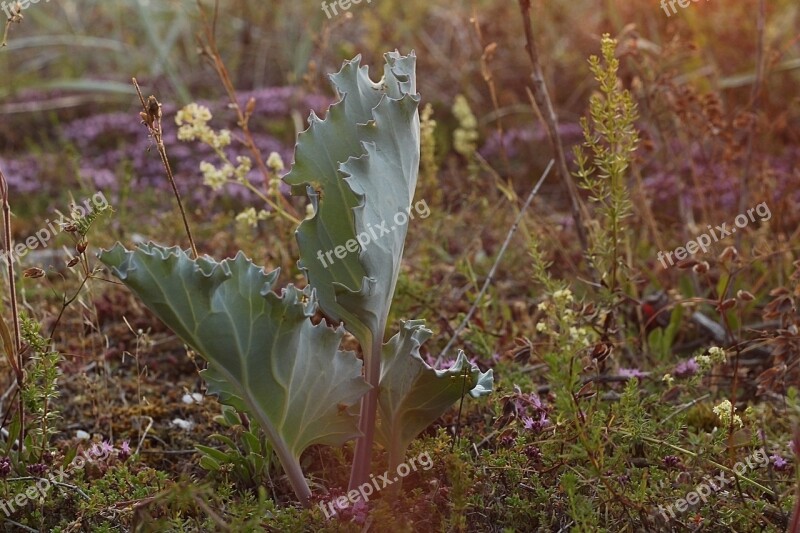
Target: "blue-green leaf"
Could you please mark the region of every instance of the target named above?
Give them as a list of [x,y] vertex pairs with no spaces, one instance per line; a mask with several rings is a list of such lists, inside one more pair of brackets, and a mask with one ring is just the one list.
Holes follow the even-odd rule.
[[317,309],[313,291],[301,291],[290,285],[279,296],[271,291],[279,271],[266,273],[241,254],[219,263],[207,257],[191,260],[183,250],[147,244],[132,252],[118,244],[112,250],[101,252],[100,259],[171,329],[210,363],[202,373],[210,392],[219,396],[222,402],[248,412],[265,431],[301,499],[306,501],[310,493],[299,469],[299,455],[311,444],[339,445],[359,435],[356,418],[349,410],[369,388],[361,376],[362,365],[353,352],[338,351],[344,329],[333,330],[323,324],[313,325],[309,318]]
[[[308,194],[315,208],[315,215],[302,223],[297,232],[301,258],[300,265],[317,291],[323,311],[333,319],[344,321],[345,327],[357,337],[370,358],[370,343],[381,342],[398,275],[408,223],[396,223],[394,217],[408,214],[413,198],[419,167],[419,119],[417,110],[419,102],[414,73],[416,59],[414,55],[402,56],[395,52],[385,55],[384,79],[377,83],[370,80],[367,68],[360,66],[360,56],[346,63],[331,79],[342,98],[330,108],[324,121],[311,114],[309,129],[299,135],[293,169],[284,179],[298,191]],[[343,253],[349,241],[351,251]]]
[[466,393],[475,398],[491,393],[493,385],[493,373],[491,369],[484,374],[475,366],[470,364],[464,353],[460,351],[454,364],[446,370],[435,370],[422,359],[419,352],[420,346],[431,337],[431,331],[425,328],[423,320],[406,321],[401,331],[384,344],[379,397],[378,438],[390,453],[390,469],[403,462],[405,453],[411,441],[415,438]]

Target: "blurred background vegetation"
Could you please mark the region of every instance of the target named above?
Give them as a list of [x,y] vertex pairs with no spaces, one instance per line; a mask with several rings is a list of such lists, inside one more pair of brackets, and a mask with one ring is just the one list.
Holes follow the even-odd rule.
[[[221,3],[216,31],[220,50],[239,90],[287,85],[328,92],[325,73],[337,71],[342,61],[361,53],[366,64],[377,64],[386,49],[416,50],[419,59],[420,91],[425,101],[448,108],[456,94],[465,94],[486,127],[498,119],[530,121],[532,117],[525,90],[529,71],[517,1],[463,0],[378,0],[353,6],[346,12],[328,20],[317,0],[272,1],[232,0]],[[41,134],[59,118],[130,106],[131,110],[137,106],[129,79],[134,75],[163,101],[182,105],[194,99],[221,97],[221,88],[207,64],[199,57],[195,35],[199,29],[197,3],[193,0],[120,0],[116,2],[61,0],[34,4],[24,11],[24,22],[11,28],[8,45],[0,55],[0,114],[4,115],[1,148],[9,148]],[[546,76],[563,119],[572,121],[583,112],[593,81],[584,74],[586,57],[597,52],[600,34],[640,36],[653,54],[677,40],[696,43],[691,62],[679,54],[662,64],[663,70],[680,69],[687,79],[699,79],[708,86],[722,86],[734,107],[747,102],[755,69],[756,26],[755,2],[696,2],[668,18],[653,0],[578,0],[563,2],[533,1],[534,28],[543,58]],[[800,6],[793,0],[769,1],[767,37],[773,71],[763,105],[783,108],[797,81],[798,62],[785,61],[797,55],[796,29],[800,24]],[[494,111],[484,73],[495,79],[499,109]],[[486,56],[486,73],[480,61],[486,45],[497,44]],[[45,129],[29,127],[32,118]]]
[[[268,1],[232,0],[220,3],[216,31],[218,47],[238,92],[261,95],[266,116],[256,115],[254,129],[265,133],[261,149],[280,152],[291,164],[291,149],[311,107],[321,114],[333,96],[326,75],[339,69],[343,61],[361,53],[364,64],[379,64],[385,50],[417,51],[419,88],[424,104],[433,104],[438,173],[432,180],[442,188],[461,188],[465,155],[453,151],[453,134],[460,122],[452,111],[456,95],[463,95],[477,121],[477,153],[492,165],[491,174],[524,186],[544,167],[552,151],[527,94],[530,72],[518,2],[509,0],[365,1],[328,20],[318,0]],[[225,112],[225,92],[208,61],[199,52],[197,35],[203,28],[196,0],[122,0],[113,2],[62,0],[29,5],[22,24],[11,24],[7,46],[0,51],[0,158],[7,158],[12,189],[55,193],[63,183],[80,182],[98,187],[162,183],[157,158],[143,153],[150,146],[135,121],[140,107],[129,79],[135,75],[146,94],[155,94],[165,106],[167,140],[172,140],[174,111],[191,101],[218,101]],[[683,180],[696,189],[698,169],[680,169],[664,145],[671,137],[673,154],[684,152],[709,132],[696,124],[713,122],[704,106],[740,119],[731,135],[745,136],[757,71],[757,2],[698,2],[668,17],[654,0],[575,0],[568,2],[533,1],[533,26],[548,86],[562,126],[561,137],[567,145],[582,141],[577,119],[584,114],[595,82],[587,73],[587,56],[598,52],[600,35],[608,33],[620,40],[621,76],[639,102],[644,140],[663,135],[659,162],[642,172],[645,185],[677,211],[676,196]],[[796,89],[800,75],[800,7],[795,0],[769,1],[764,35],[766,75],[759,94],[760,149],[783,157],[800,118],[800,101]],[[197,180],[197,158],[184,146],[172,152],[179,175],[188,180]],[[557,206],[564,202],[560,188],[543,195]],[[723,181],[728,169],[719,167],[712,172]],[[205,0],[203,7],[210,17],[214,4]],[[118,146],[120,154],[108,156],[110,146]],[[794,151],[784,168],[798,160]],[[85,123],[75,119],[104,116]]]
[[[586,59],[599,53],[602,34],[617,38],[620,86],[630,91],[640,113],[635,126],[642,138],[625,179],[635,207],[626,224],[632,238],[625,257],[632,289],[618,305],[624,326],[614,371],[641,377],[652,371],[646,403],[631,386],[626,417],[596,416],[597,454],[605,453],[605,436],[623,438],[605,425],[612,418],[640,431],[639,408],[654,410],[648,431],[677,445],[679,434],[698,455],[728,453],[710,445],[714,421],[708,402],[692,412],[688,425],[667,410],[682,410],[674,396],[661,397],[662,375],[682,357],[707,341],[685,315],[671,314],[672,339],[654,351],[644,321],[645,295],[666,296],[682,303],[705,301],[705,311],[715,317],[716,286],[734,278],[730,291],[747,290],[758,296],[739,323],[753,324],[771,289],[794,277],[800,212],[800,8],[798,0],[769,0],[759,33],[758,0],[701,0],[667,17],[657,0],[532,0],[533,28],[548,88],[559,116],[559,134],[567,149],[584,141],[579,119],[589,114],[589,99],[598,89]],[[418,89],[437,126],[423,119],[422,170],[416,198],[428,200],[432,216],[410,230],[391,320],[425,318],[435,332],[425,355],[438,353],[472,305],[528,190],[552,156],[551,146],[528,94],[531,72],[518,0],[372,0],[329,19],[318,0],[223,0],[216,18],[215,38],[241,105],[254,98],[253,140],[265,157],[276,151],[289,168],[296,136],[311,109],[322,116],[334,97],[326,76],[359,53],[364,65],[381,65],[384,51],[416,52]],[[154,238],[165,244],[186,244],[159,156],[140,121],[141,106],[130,78],[163,103],[165,145],[202,251],[221,258],[240,250],[299,284],[293,227],[276,217],[250,227],[237,221],[236,213],[264,205],[239,187],[215,191],[203,185],[199,163],[217,156],[207,145],[178,142],[174,114],[191,101],[211,108],[214,128],[238,129],[224,87],[197,43],[204,22],[196,0],[41,0],[25,9],[22,24],[12,24],[0,58],[0,165],[10,184],[14,240],[29,237],[56,208],[103,190],[116,211],[93,237],[86,256],[118,239],[125,242]],[[540,243],[551,270],[534,262],[533,271],[569,282],[588,315],[593,289],[560,183],[554,172],[523,220],[516,245],[510,246],[466,332],[456,336],[470,358],[497,370],[497,392],[486,404],[466,406],[460,455],[453,455],[449,434],[462,421],[448,415],[418,446],[437,451],[436,483],[416,483],[430,498],[409,497],[416,524],[447,522],[449,530],[467,531],[467,520],[480,520],[486,531],[525,530],[534,522],[567,528],[576,514],[563,497],[571,485],[557,477],[581,468],[588,516],[609,501],[568,428],[544,444],[538,435],[502,428],[515,401],[543,387],[548,345],[541,336],[543,285],[531,281],[531,243]],[[146,413],[154,426],[134,483],[116,469],[107,475],[122,487],[116,497],[95,482],[87,516],[103,516],[113,503],[154,496],[155,506],[173,506],[175,522],[182,520],[184,500],[164,496],[161,477],[206,476],[184,451],[216,432],[217,403],[187,404],[181,394],[201,389],[196,364],[182,345],[126,292],[103,285],[85,291],[54,339],[64,354],[60,377],[64,442],[80,427],[104,435],[138,439],[143,431],[131,422]],[[669,250],[734,217],[744,192],[748,208],[767,201],[772,219],[750,226],[740,252],[744,266],[731,276],[717,250],[705,256],[713,270],[702,282],[689,271],[659,266],[657,250]],[[61,287],[83,287],[75,271],[63,279],[59,275],[20,283],[28,306],[45,325],[63,312]],[[271,502],[255,513],[249,492],[233,513],[227,480],[212,491],[187,482],[175,491],[206,521],[205,500],[245,519],[279,513]],[[672,471],[629,466],[627,442],[615,449],[615,483],[660,502],[687,492],[676,484],[669,495],[663,485],[646,487],[651,472],[667,480]],[[346,485],[345,452],[307,455],[326,486]],[[705,508],[711,523],[724,513],[735,526],[751,517],[752,530],[764,530],[762,513],[731,500]],[[762,426],[781,447],[788,441],[790,420],[784,396]],[[724,390],[735,370],[728,368],[697,386]],[[176,431],[172,419],[193,416],[200,423],[195,435]],[[622,498],[613,512],[622,525],[632,507]],[[747,400],[755,393],[758,369],[747,370]],[[154,402],[129,405],[123,392]],[[233,161],[243,148],[235,142],[226,155]],[[791,495],[776,503],[787,515]],[[214,2],[200,1],[211,19]],[[541,476],[533,490],[525,476]],[[133,497],[127,487],[147,487]],[[301,214],[306,200],[293,198]],[[386,523],[398,517],[386,507]],[[607,390],[623,394],[615,381]]]

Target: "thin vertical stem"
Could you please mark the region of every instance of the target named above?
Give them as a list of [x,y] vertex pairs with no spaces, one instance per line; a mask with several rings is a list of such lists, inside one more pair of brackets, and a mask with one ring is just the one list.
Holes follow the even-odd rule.
[[554,160],[551,159],[548,165],[535,186],[527,198],[516,218],[515,221],[498,253],[497,257],[487,277],[481,290],[477,296],[472,306],[460,324],[453,333],[452,337],[435,361],[434,366],[436,368],[446,356],[452,346],[457,340],[459,334],[468,324],[481,300],[488,289],[494,278],[498,265],[507,249],[513,236],[518,228],[527,209],[543,183],[549,174],[554,164]]
[[588,250],[588,241],[585,228],[583,224],[589,217],[585,207],[581,201],[577,187],[568,169],[566,162],[565,151],[558,132],[558,120],[545,82],[540,60],[534,37],[530,16],[531,5],[530,0],[518,0],[522,16],[526,42],[526,47],[532,67],[531,79],[532,83],[532,93],[536,109],[538,109],[545,125],[553,148],[561,177],[571,201],[571,213],[575,223],[577,233],[582,247],[584,251]]
[[[757,20],[756,53],[756,77],[751,92],[751,100],[750,104],[752,116],[748,134],[747,147],[744,169],[740,178],[740,184],[739,213],[744,213],[748,203],[748,186],[753,157],[755,138],[756,118],[759,107],[759,97],[765,69],[764,50],[764,30],[766,14],[765,9],[765,0],[759,0],[759,8]],[[736,236],[736,247],[741,250],[743,231]]]
[[[364,360],[365,370],[365,377],[371,388],[362,398],[359,429],[363,433],[356,442],[354,457],[349,484],[349,490],[357,489],[360,485],[366,482],[370,471],[377,413],[382,350],[382,340],[369,335],[368,342],[364,344],[370,350],[369,357],[365,354]],[[385,326],[377,330],[384,331]]]
[[[243,110],[237,98],[236,91],[227,68],[219,52],[215,36],[218,16],[219,2],[215,0],[213,19],[209,22],[204,9],[198,0],[198,6],[204,25],[204,41],[198,36],[201,54],[207,57],[224,87],[230,103],[230,108],[234,110],[237,116],[237,122],[243,133],[243,143],[250,152],[263,179],[263,185],[267,195],[269,195],[271,174],[265,163],[261,153],[249,128],[249,120],[252,112],[249,105]],[[277,203],[272,206],[281,215],[296,223],[299,216],[285,196],[281,195],[279,199],[284,207]]]
[[18,304],[16,294],[16,290],[13,249],[11,243],[11,226],[8,183],[4,174],[0,169],[0,196],[2,196],[2,206],[4,226],[4,240],[3,244],[7,265],[12,318],[14,334],[14,344],[13,348],[16,353],[16,366],[15,373],[18,389],[18,403],[20,420],[19,447],[20,453],[23,449],[24,437],[24,404],[22,392],[24,388],[24,380],[22,346],[20,328]]
[[135,87],[143,108],[141,116],[155,142],[169,181],[174,193],[187,235],[193,255],[195,259],[199,257],[198,251],[189,226],[185,210],[170,166],[162,136],[161,113],[161,106],[154,96],[150,96],[146,103],[135,77],[131,79]]

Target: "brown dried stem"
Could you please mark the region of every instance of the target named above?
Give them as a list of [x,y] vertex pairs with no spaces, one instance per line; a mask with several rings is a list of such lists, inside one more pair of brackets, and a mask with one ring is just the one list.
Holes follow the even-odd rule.
[[[21,392],[24,385],[24,367],[18,305],[16,294],[16,288],[14,268],[14,259],[11,238],[11,226],[8,183],[4,174],[0,169],[0,199],[2,203],[4,227],[4,235],[3,244],[7,265],[14,339],[13,346],[7,346],[6,350],[9,360],[14,371],[17,384],[18,406],[20,419],[19,450],[23,450],[24,436],[24,404]],[[15,354],[10,354],[9,350],[14,350]]]
[[585,252],[588,248],[588,241],[583,221],[590,218],[580,198],[577,187],[567,167],[564,148],[558,133],[558,120],[546,86],[537,48],[535,43],[530,15],[531,5],[530,0],[518,0],[523,20],[526,42],[526,47],[532,66],[532,92],[535,103],[535,107],[542,118],[547,129],[550,140],[554,150],[558,169],[571,201],[571,211],[581,245]]
[[169,181],[175,195],[193,255],[194,259],[198,257],[198,251],[189,226],[185,210],[174,177],[167,155],[165,146],[163,142],[161,118],[161,105],[153,95],[149,96],[146,103],[136,79],[132,77],[132,81],[142,104],[143,110],[140,114],[144,124],[147,126],[149,131],[155,142]]
[[[270,193],[270,186],[271,174],[264,161],[260,150],[257,146],[249,128],[249,120],[252,113],[251,106],[255,103],[252,99],[247,105],[247,109],[243,110],[237,98],[236,91],[228,71],[218,49],[215,36],[216,23],[218,15],[218,1],[215,2],[213,19],[210,23],[203,8],[198,0],[198,5],[203,22],[203,36],[198,36],[198,42],[202,55],[208,59],[218,76],[227,94],[231,108],[237,113],[237,124],[241,129],[243,136],[242,142],[252,155],[257,167],[262,175],[264,187],[268,197]],[[280,213],[296,223],[300,220],[299,216],[287,199],[281,194],[280,199],[283,204],[283,208],[277,205],[273,206]]]
[[[759,7],[757,19],[756,58],[756,76],[752,87],[750,104],[752,117],[749,126],[745,164],[740,180],[739,212],[744,214],[748,201],[748,186],[753,157],[756,130],[757,126],[757,116],[759,108],[759,97],[764,76],[765,66],[764,41],[766,11],[765,0],[759,0]],[[741,249],[743,233],[736,236],[736,246]]]

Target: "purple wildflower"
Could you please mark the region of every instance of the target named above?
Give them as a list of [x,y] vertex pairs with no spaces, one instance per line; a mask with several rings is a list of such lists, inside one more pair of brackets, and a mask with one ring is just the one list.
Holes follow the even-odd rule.
[[113,453],[114,449],[114,447],[107,441],[103,441],[100,446],[100,450],[102,455],[106,457],[112,453]]
[[788,462],[784,458],[777,454],[773,454],[769,457],[772,463],[775,470],[782,471],[788,469]]
[[102,452],[99,445],[95,443],[93,443],[88,453],[94,457],[99,457],[102,453]]
[[0,460],[0,477],[4,478],[10,474],[11,470],[11,460],[7,457],[2,457]]
[[[501,155],[504,150],[508,158],[525,157],[528,147],[532,143],[545,142],[547,138],[547,130],[539,125],[532,128],[511,128],[504,131],[502,135],[495,131],[490,134],[486,142],[479,151],[482,156],[490,159]],[[568,123],[558,125],[560,137],[576,141],[582,138],[582,130],[580,125],[576,123]]]
[[538,433],[548,426],[550,422],[549,421],[546,416],[546,413],[543,411],[539,413],[539,419],[537,420],[531,417],[524,417],[522,419],[525,429],[531,430]]
[[120,459],[124,460],[128,458],[132,453],[129,443],[130,442],[126,440],[121,443],[120,448],[119,455]]
[[697,373],[699,366],[694,357],[680,363],[675,367],[673,372],[675,376],[681,378],[691,376]]
[[[306,114],[310,109],[320,114],[332,103],[331,99],[323,95],[309,94],[304,94],[293,87],[266,87],[247,92],[241,92],[237,94],[240,105],[244,108],[251,97],[255,104],[253,116],[258,117],[280,118],[290,116],[293,110],[298,110]],[[222,112],[228,105],[224,102],[208,102],[216,113]]]
[[499,440],[499,444],[502,446],[509,446],[513,445],[515,441],[515,437],[513,433],[506,433],[501,436]]
[[549,410],[536,392],[523,393],[519,387],[514,385],[515,394],[509,397],[515,415],[522,421],[524,428],[536,432],[540,432],[551,423],[547,417]]
[[514,387],[516,395],[515,401],[515,405],[518,411],[522,411],[527,408],[531,407],[537,411],[546,409],[538,395],[534,392],[526,394],[522,392],[519,386],[515,385]]
[[538,462],[542,459],[542,455],[541,450],[536,446],[532,445],[528,445],[523,449],[523,453],[527,456],[530,461]]
[[621,377],[639,378],[644,377],[648,374],[636,368],[619,368],[618,373]]
[[28,472],[32,475],[36,475],[40,476],[45,473],[47,469],[46,465],[39,463],[35,463],[27,466]]
[[456,359],[451,358],[443,361],[441,363],[438,367],[431,365],[435,368],[441,369],[443,370],[452,368],[455,364],[456,363]]
[[534,391],[528,394],[526,399],[533,408],[539,410],[545,410],[545,408],[541,401],[540,397]]
[[368,506],[363,499],[359,499],[354,503],[350,509],[351,516],[351,521],[361,525],[365,524],[368,514]]

